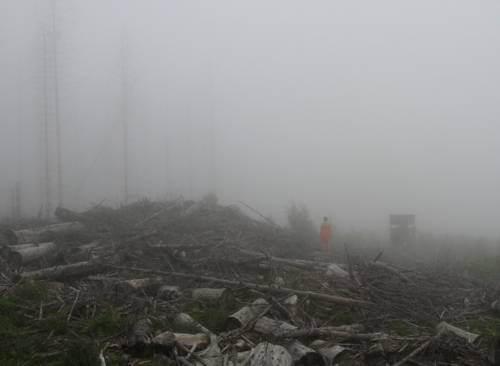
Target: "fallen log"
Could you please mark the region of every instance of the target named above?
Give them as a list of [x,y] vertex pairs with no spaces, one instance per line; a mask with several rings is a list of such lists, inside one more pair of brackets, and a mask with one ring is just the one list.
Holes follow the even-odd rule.
[[14,267],[18,267],[35,261],[44,258],[48,258],[57,254],[58,249],[54,242],[51,242],[34,245],[30,244],[31,246],[24,244],[20,246],[13,246],[9,247],[10,252],[8,255],[7,260],[10,265]]
[[265,315],[265,314],[269,308],[269,303],[265,299],[261,298],[254,301],[251,305],[245,306],[227,318],[225,328],[231,330],[245,327],[246,326],[253,321],[257,320],[261,316]]
[[306,260],[300,259],[294,259],[270,256],[260,252],[246,249],[239,249],[238,251],[245,256],[263,260],[268,260],[273,262],[307,270],[323,269],[328,267],[329,263]]
[[150,319],[146,318],[141,318],[134,323],[128,336],[128,340],[127,345],[130,348],[141,348],[150,343],[153,331],[153,325]]
[[165,300],[171,300],[179,297],[182,296],[182,291],[181,293],[180,287],[176,286],[165,285],[160,287],[157,293],[157,297],[158,297]]
[[40,280],[42,279],[51,280],[64,279],[68,277],[85,276],[91,274],[96,274],[104,271],[106,267],[98,263],[92,262],[78,262],[71,264],[45,268],[37,271],[24,272],[20,274],[21,278],[26,279]]
[[335,337],[347,339],[370,341],[375,341],[387,339],[388,335],[384,333],[358,333],[358,330],[362,328],[358,325],[352,326],[330,327],[313,328],[309,329],[286,330],[273,335],[278,338],[290,338],[313,337]]
[[242,363],[241,366],[246,366],[247,364],[250,366],[292,366],[293,362],[292,356],[290,354],[285,348],[279,345],[275,345],[270,343],[265,342],[257,345],[251,352],[249,358]]
[[298,301],[298,297],[297,295],[293,295],[288,297],[283,301],[283,305],[287,310],[292,318],[295,318],[297,314],[298,308],[297,310]]
[[394,366],[402,366],[408,362],[410,360],[418,355],[422,352],[428,347],[429,347],[432,342],[433,338],[430,339],[426,341],[401,360],[393,365]]
[[442,322],[437,325],[436,330],[440,336],[448,334],[452,334],[467,341],[468,343],[473,344],[481,337],[479,334],[472,333],[464,330],[460,328],[454,326],[446,322]]
[[197,329],[199,331],[210,336],[214,335],[211,331],[192,318],[189,314],[185,313],[179,313],[174,320],[174,323],[180,326],[187,327],[193,327]]
[[8,245],[2,246],[0,249],[0,255],[3,259],[8,260],[11,253],[20,250],[34,247],[36,245],[34,244],[30,243],[28,244]]
[[376,268],[382,269],[390,273],[395,275],[405,282],[409,283],[413,282],[410,279],[398,270],[390,265],[386,263],[378,261],[372,261],[374,262],[370,262],[370,266]]
[[323,341],[324,343],[317,349],[318,351],[323,357],[327,362],[327,366],[332,366],[336,364],[336,358],[348,349],[338,345],[329,346],[325,344],[327,343]]
[[295,365],[312,366],[325,366],[325,360],[321,354],[310,348],[298,341],[295,340],[287,345],[287,349],[292,357]]
[[152,339],[151,343],[155,346],[169,349],[178,344],[190,350],[194,348],[195,351],[200,351],[206,349],[210,344],[210,337],[206,334],[203,333],[195,334],[175,333],[171,332],[165,332],[158,335]]
[[13,230],[8,230],[4,233],[10,245],[30,243],[36,243],[53,241],[56,235],[67,235],[83,231],[85,229],[84,225],[78,222],[68,222],[66,223],[59,223],[33,229]]
[[291,289],[292,288],[276,287],[251,283],[217,278],[213,277],[190,274],[179,272],[172,272],[151,270],[140,268],[108,265],[109,268],[130,271],[176,277],[193,279],[221,284],[229,286],[241,286],[257,290],[283,294],[294,294],[308,297],[312,299],[348,306],[370,306],[372,303],[368,301],[320,293],[311,291]]
[[331,264],[327,266],[326,275],[332,277],[330,276],[335,276],[343,278],[347,278],[350,277],[350,274],[339,266],[340,265],[335,264]]

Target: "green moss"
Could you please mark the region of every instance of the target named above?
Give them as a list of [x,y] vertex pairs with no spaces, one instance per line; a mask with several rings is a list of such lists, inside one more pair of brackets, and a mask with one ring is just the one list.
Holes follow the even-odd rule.
[[407,323],[403,321],[398,320],[392,323],[392,328],[398,335],[403,337],[408,336],[410,336],[414,334],[414,328],[412,327]]
[[71,323],[68,323],[66,317],[62,314],[54,314],[48,316],[45,318],[36,322],[35,327],[41,332],[48,334],[52,332],[54,336],[62,335],[66,335],[70,329]]
[[355,312],[351,311],[347,311],[345,312],[339,313],[335,315],[332,319],[332,324],[336,326],[347,325],[353,324],[357,322],[357,320],[359,317]]
[[112,308],[109,308],[104,311],[96,316],[94,319],[82,321],[80,322],[82,326],[82,332],[88,335],[93,336],[104,337],[113,336],[118,334],[125,330],[125,321],[116,310]]
[[65,351],[62,357],[61,361],[61,365],[70,366],[100,366],[99,356],[99,350],[96,344],[91,340],[87,338],[77,337],[79,338],[71,338],[67,340],[63,346],[63,348]]
[[469,323],[471,331],[475,333],[481,334],[482,336],[489,337],[495,337],[500,336],[500,319],[489,319],[488,321],[474,320]]
[[43,284],[39,283],[30,282],[26,282],[15,287],[12,293],[9,297],[22,301],[39,302],[46,299],[48,292],[47,288]]
[[211,331],[217,333],[224,331],[224,327],[227,316],[230,312],[224,308],[215,305],[208,308],[192,310],[190,314],[194,319]]
[[[67,321],[67,315],[63,313],[50,314],[41,320],[25,317],[26,309],[16,305],[15,301],[22,296],[39,299],[44,293],[32,288],[23,287],[19,292],[13,293],[0,299],[0,365],[24,365],[28,366],[33,365],[62,366],[68,365],[81,366],[89,366],[100,365],[98,358],[99,349],[104,345],[98,343],[99,337],[107,337],[116,335],[125,329],[125,322],[117,311],[110,308],[100,313],[93,319],[86,319]],[[118,361],[109,365],[124,365],[125,363]]]

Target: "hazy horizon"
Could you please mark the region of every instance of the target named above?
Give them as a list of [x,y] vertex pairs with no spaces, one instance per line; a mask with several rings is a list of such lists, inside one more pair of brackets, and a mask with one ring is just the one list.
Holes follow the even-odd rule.
[[[122,116],[126,116],[129,128],[129,158],[130,198],[176,196],[197,198],[214,191],[224,204],[244,201],[282,223],[291,202],[306,205],[317,223],[326,214],[339,228],[385,233],[390,213],[416,213],[418,231],[499,237],[500,197],[500,49],[500,3],[493,1],[352,2],[348,1],[267,1],[237,2],[226,0],[201,1],[63,0],[54,2],[57,37],[57,65],[65,207],[80,210],[102,200],[114,205],[123,200]],[[52,90],[44,88],[43,33],[51,31],[51,0],[0,0],[0,172],[0,216],[11,214],[11,192],[17,180],[22,183],[22,213],[33,216],[45,201],[42,132],[45,91],[52,112]],[[52,203],[56,206],[55,127],[50,114]]]

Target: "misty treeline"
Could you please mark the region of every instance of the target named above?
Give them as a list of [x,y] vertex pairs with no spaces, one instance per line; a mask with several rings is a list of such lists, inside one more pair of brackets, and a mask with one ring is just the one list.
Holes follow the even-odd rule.
[[459,233],[497,237],[498,135],[498,71],[498,57],[493,48],[500,34],[493,3],[484,6],[493,11],[474,12],[474,3],[444,4],[442,14],[455,14],[443,28],[438,8],[432,14],[433,22],[424,21],[430,15],[425,5],[393,3],[388,12],[373,2],[364,8],[366,19],[360,18],[357,4],[324,1],[313,8],[297,2],[276,1],[270,4],[261,1],[239,4],[222,0],[209,3],[150,1],[147,6],[134,1],[4,0],[0,9],[1,84],[0,89],[0,160],[2,176],[0,187],[0,215],[45,215],[63,201],[65,206],[82,211],[92,203],[104,200],[111,205],[147,197],[158,199],[180,195],[196,199],[213,190],[226,205],[244,200],[283,223],[287,222],[287,202],[306,202],[315,227],[324,215],[332,218],[333,225],[345,231],[352,228],[386,234],[389,213],[416,213],[418,229],[424,232]]

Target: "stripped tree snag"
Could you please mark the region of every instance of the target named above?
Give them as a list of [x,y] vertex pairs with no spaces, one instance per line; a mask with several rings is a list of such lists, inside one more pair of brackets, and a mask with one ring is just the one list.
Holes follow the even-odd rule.
[[175,299],[183,295],[182,294],[182,293],[179,286],[176,286],[164,285],[159,288],[157,293],[157,297],[166,300],[170,300]]
[[109,265],[110,268],[146,273],[183,278],[194,279],[231,286],[241,286],[257,290],[281,294],[294,294],[308,297],[312,299],[348,306],[368,306],[373,304],[368,301],[320,293],[311,291],[299,290],[282,287],[276,287],[251,283],[247,282],[242,282],[231,280],[222,279],[214,277],[205,276],[190,274],[179,272],[173,272],[150,270],[142,268],[129,267]]
[[239,310],[235,313],[228,317],[226,321],[226,329],[231,330],[242,328],[254,321],[259,317],[264,315],[269,308],[269,304],[264,298],[259,298],[250,305],[244,307]]
[[283,321],[279,320],[272,319],[264,316],[259,318],[256,322],[254,326],[254,330],[259,333],[267,335],[278,335],[288,331],[292,331],[297,329],[297,327]]
[[55,224],[33,229],[28,229],[13,231],[15,230],[7,230],[5,234],[10,245],[30,243],[36,243],[52,241],[58,235],[66,235],[81,232],[85,229],[84,225],[78,222],[70,222]]
[[64,279],[68,277],[77,277],[84,276],[92,274],[96,274],[104,271],[106,267],[98,263],[92,262],[78,262],[72,264],[50,267],[35,271],[25,272],[21,273],[21,278],[28,279],[39,280],[44,279],[51,280]]
[[192,290],[192,298],[197,301],[206,302],[214,304],[229,304],[233,299],[232,293],[229,289],[223,288],[200,288]]
[[295,365],[300,366],[325,366],[325,361],[321,354],[299,342],[299,341],[294,340],[287,345],[287,349],[291,355]]
[[250,353],[248,360],[248,362],[244,361],[240,366],[247,366],[245,365],[254,366],[292,366],[293,362],[292,356],[290,354],[285,348],[279,345],[275,345],[267,342],[264,342],[257,345]]
[[436,330],[438,334],[442,336],[452,334],[467,341],[468,343],[473,344],[479,340],[480,335],[469,332],[462,329],[454,326],[446,322],[442,322],[437,325]]
[[174,345],[178,344],[190,350],[194,348],[195,351],[200,351],[206,349],[210,344],[210,337],[206,334],[203,333],[195,334],[175,333],[171,332],[165,332],[160,334],[153,338],[151,342],[154,346],[167,348],[171,349]]
[[150,343],[152,337],[153,329],[153,325],[150,319],[146,318],[142,318],[134,322],[131,328],[128,336],[127,345],[130,348],[143,349],[144,346]]

